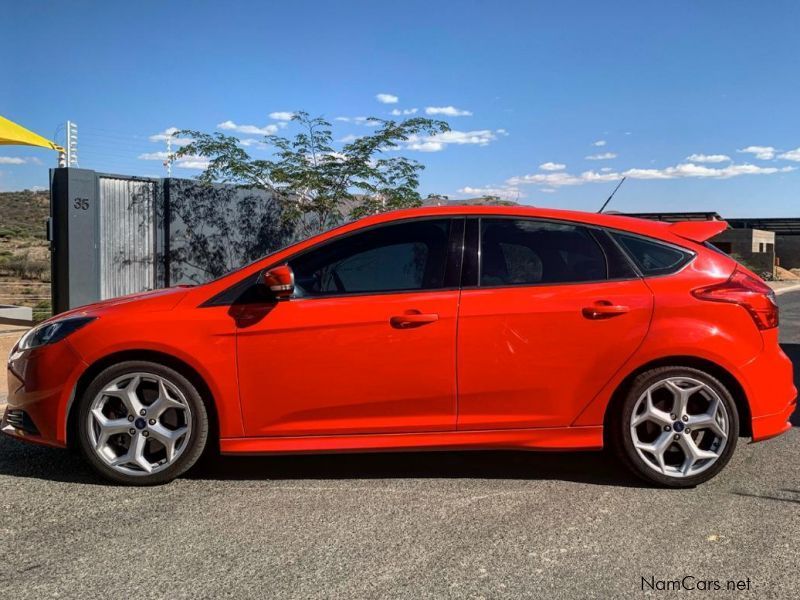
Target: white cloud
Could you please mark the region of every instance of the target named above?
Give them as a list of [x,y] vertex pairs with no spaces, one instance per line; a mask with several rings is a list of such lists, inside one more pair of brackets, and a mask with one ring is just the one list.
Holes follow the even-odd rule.
[[797,162],[800,162],[800,147],[786,152],[779,155],[778,159],[779,158],[786,160]]
[[402,109],[394,108],[390,114],[394,116],[401,116],[410,115],[414,114],[418,112],[418,108]]
[[558,171],[566,169],[566,165],[561,163],[546,162],[539,165],[539,169],[546,171]]
[[[204,170],[209,166],[210,160],[204,157],[198,156],[184,156],[174,160],[172,165],[178,168]],[[138,158],[142,160],[150,160],[164,162],[168,160],[170,154],[165,151],[158,151],[139,154]]]
[[274,120],[283,121],[291,121],[295,114],[291,112],[281,111],[277,111],[269,113],[269,117]]
[[546,193],[553,193],[557,191],[556,189],[552,188],[541,188],[539,191]]
[[156,152],[150,152],[139,154],[137,158],[143,160],[167,160],[169,153],[165,151],[160,151]]
[[511,186],[526,184],[536,184],[554,187],[583,185],[587,183],[616,181],[624,176],[630,179],[655,180],[666,180],[682,178],[707,178],[726,179],[743,175],[766,175],[794,171],[796,167],[765,167],[749,164],[734,164],[723,167],[711,167],[689,163],[683,163],[662,169],[634,168],[619,172],[615,171],[586,171],[576,175],[564,172],[548,173],[537,173],[511,178],[505,182]]
[[437,152],[443,150],[446,144],[436,141],[411,141],[407,144],[406,149],[413,150],[423,152]]
[[601,170],[599,171],[604,172],[609,172],[613,171],[613,168],[609,167],[604,167],[599,169]]
[[271,124],[261,127],[253,125],[243,125],[237,124],[230,120],[228,120],[221,123],[217,124],[217,128],[219,129],[252,135],[273,135],[277,133],[279,128],[276,124]]
[[210,160],[200,157],[186,157],[179,160],[174,163],[177,168],[200,170],[204,170],[208,168]]
[[608,160],[616,158],[617,154],[610,152],[605,152],[607,153],[602,153],[591,155],[586,156],[585,159],[590,160]]
[[461,131],[452,130],[429,136],[411,136],[405,146],[407,149],[425,152],[435,152],[443,150],[448,144],[463,145],[474,145],[485,146],[497,139],[496,133],[490,130]]
[[508,136],[509,134],[506,129],[502,128],[495,130],[497,134],[505,136]]
[[372,126],[376,126],[380,124],[380,121],[374,119],[369,117],[363,116],[350,117],[342,116],[338,116],[334,120],[342,122],[354,123],[358,125]]
[[474,187],[466,186],[458,190],[459,193],[474,196],[495,196],[507,200],[516,200],[522,197],[521,191],[515,187],[506,187],[508,186],[498,187],[489,186],[483,187]]
[[606,140],[598,140],[594,142],[593,141],[592,145],[597,147],[601,147],[606,146],[607,143]]
[[745,148],[737,150],[736,152],[753,154],[757,158],[763,160],[772,160],[777,152],[776,148],[769,146],[749,146]]
[[728,155],[718,154],[707,155],[705,154],[692,154],[685,159],[690,162],[713,163],[718,163],[730,161],[731,159]]
[[17,157],[10,157],[0,156],[0,164],[13,165],[19,165],[24,164],[28,161],[26,159]]
[[180,130],[176,127],[170,127],[159,133],[148,136],[149,141],[154,142],[165,142],[171,138],[171,142],[173,146],[180,146],[189,144],[193,140],[186,138],[177,138],[173,136]]
[[385,104],[396,104],[399,100],[398,96],[390,94],[384,93],[380,93],[375,96],[378,101]]
[[429,106],[425,108],[425,113],[429,115],[440,115],[453,117],[462,116],[472,116],[472,112],[467,110],[459,109],[453,106],[447,106],[439,107]]
[[238,143],[243,147],[252,147],[262,149],[268,148],[270,146],[262,141],[263,140],[252,138],[241,138]]

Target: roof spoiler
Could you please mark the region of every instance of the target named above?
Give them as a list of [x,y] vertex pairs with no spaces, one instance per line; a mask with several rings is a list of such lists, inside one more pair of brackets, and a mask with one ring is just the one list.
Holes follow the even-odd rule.
[[668,227],[669,231],[675,235],[698,243],[704,242],[724,231],[729,228],[727,222],[719,220],[710,220],[706,221],[687,221],[675,222]]

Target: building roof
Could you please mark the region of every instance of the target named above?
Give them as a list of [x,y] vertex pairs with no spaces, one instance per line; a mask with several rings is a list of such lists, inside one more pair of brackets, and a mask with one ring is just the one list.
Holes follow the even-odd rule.
[[733,229],[757,229],[772,232],[783,235],[800,235],[800,218],[781,217],[771,218],[723,218],[716,212],[652,212],[650,213],[616,213],[628,216],[666,222],[687,221],[718,220],[725,220]]
[[[626,216],[667,222],[690,221],[724,220],[717,212],[645,212],[643,213],[615,213]],[[615,214],[610,212],[608,214]]]
[[783,235],[800,235],[800,218],[732,218],[726,220],[732,228],[742,228],[757,229],[769,231]]

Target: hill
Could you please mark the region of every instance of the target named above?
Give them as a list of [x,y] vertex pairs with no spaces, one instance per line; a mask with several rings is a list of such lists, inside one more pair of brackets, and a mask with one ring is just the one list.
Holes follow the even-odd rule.
[[10,192],[0,192],[0,239],[45,239],[45,223],[49,213],[49,191],[36,191],[25,190]]
[[8,304],[32,307],[36,321],[50,315],[50,258],[49,245],[46,239],[46,220],[49,214],[49,193],[45,191],[35,191],[26,190],[13,192],[0,192],[0,304]]

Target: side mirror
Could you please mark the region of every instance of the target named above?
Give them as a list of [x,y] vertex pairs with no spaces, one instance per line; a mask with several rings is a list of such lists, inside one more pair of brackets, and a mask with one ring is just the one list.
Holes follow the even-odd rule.
[[287,265],[281,265],[263,272],[261,276],[261,281],[269,290],[275,299],[280,300],[285,300],[290,298],[294,292],[294,274],[291,268]]

